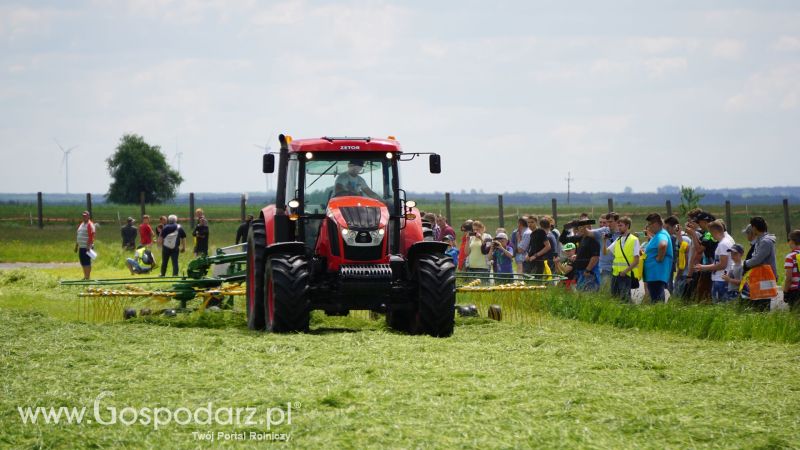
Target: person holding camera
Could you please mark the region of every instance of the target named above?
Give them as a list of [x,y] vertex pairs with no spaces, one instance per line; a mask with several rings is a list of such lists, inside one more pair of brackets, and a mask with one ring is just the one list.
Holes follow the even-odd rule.
[[[578,290],[585,291],[597,291],[599,288],[599,269],[598,265],[600,253],[600,247],[592,232],[590,225],[597,223],[591,219],[569,222],[565,225],[559,241],[563,244],[573,243],[578,245],[575,259],[573,263],[573,270],[576,274],[577,286]],[[571,236],[567,235],[570,229],[575,233]]]
[[469,233],[469,239],[466,248],[466,254],[468,266],[467,272],[482,273],[488,273],[490,268],[487,257],[490,252],[492,239],[491,235],[485,233],[485,226],[478,220],[472,222],[472,232]]
[[465,271],[468,267],[467,255],[466,251],[471,233],[473,232],[473,220],[469,219],[464,222],[460,228],[462,235],[461,241],[459,246],[459,250],[458,263],[457,267],[459,271]]
[[514,249],[509,243],[507,233],[501,232],[496,234],[496,236],[491,245],[493,266],[494,273],[503,274],[513,274],[513,267]]

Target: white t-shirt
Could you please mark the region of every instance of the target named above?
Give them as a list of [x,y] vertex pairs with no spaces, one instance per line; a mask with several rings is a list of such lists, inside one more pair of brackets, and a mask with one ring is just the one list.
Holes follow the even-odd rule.
[[735,243],[732,237],[726,232],[725,233],[723,239],[719,243],[716,249],[714,257],[714,264],[718,263],[722,258],[723,256],[727,256],[728,260],[727,266],[725,268],[713,272],[711,277],[712,281],[724,281],[722,277],[723,273],[730,270],[732,264],[732,260],[728,251]]

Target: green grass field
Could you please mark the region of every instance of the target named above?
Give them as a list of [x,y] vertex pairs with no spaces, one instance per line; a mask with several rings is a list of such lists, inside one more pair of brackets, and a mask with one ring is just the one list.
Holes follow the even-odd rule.
[[[0,448],[186,448],[266,445],[252,440],[199,440],[205,434],[267,432],[259,419],[278,408],[292,407],[292,423],[275,424],[269,432],[289,434],[289,445],[305,448],[504,448],[517,447],[564,448],[800,448],[800,316],[787,312],[760,314],[703,305],[624,306],[601,296],[578,296],[555,289],[533,292],[461,293],[458,303],[476,303],[485,317],[488,304],[501,304],[505,315],[501,323],[482,318],[457,319],[454,337],[443,339],[396,334],[361,312],[340,319],[315,313],[309,334],[273,335],[247,331],[239,302],[233,312],[197,313],[172,319],[155,317],[105,323],[79,322],[83,301],[77,298],[78,288],[58,287],[58,279],[79,278],[80,268],[0,270],[0,374],[4,379],[0,404]],[[103,391],[114,394],[102,399],[101,418],[109,420],[108,408],[135,410],[159,408],[196,410],[212,403],[215,409],[255,407],[257,423],[180,425],[174,421],[157,427],[143,423],[103,425],[94,421],[93,403]],[[2,222],[2,261],[74,261],[72,227],[50,225],[41,231],[22,224]],[[18,407],[86,407],[91,424],[23,424]],[[95,277],[125,276],[116,227],[101,227]],[[212,222],[212,247],[230,244],[236,224]],[[491,208],[459,206],[462,217],[483,217],[492,230]],[[237,215],[221,208],[219,214]]]

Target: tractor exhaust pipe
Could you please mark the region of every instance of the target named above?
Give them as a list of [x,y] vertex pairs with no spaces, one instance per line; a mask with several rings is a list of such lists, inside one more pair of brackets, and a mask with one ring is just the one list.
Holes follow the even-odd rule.
[[288,166],[288,143],[284,134],[279,134],[280,148],[278,166],[278,172],[276,198],[276,213],[285,214],[286,198],[286,185]]

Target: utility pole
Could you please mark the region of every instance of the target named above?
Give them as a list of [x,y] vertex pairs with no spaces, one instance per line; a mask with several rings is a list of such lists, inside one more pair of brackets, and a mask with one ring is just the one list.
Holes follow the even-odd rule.
[[565,180],[567,181],[567,203],[569,206],[570,202],[570,195],[571,181],[574,181],[574,178],[571,177],[571,172],[568,172],[568,176]]

